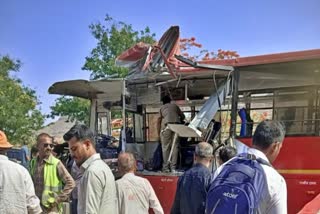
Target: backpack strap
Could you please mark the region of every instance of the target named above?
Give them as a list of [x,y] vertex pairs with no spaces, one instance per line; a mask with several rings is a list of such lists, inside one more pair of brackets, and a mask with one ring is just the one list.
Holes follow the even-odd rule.
[[272,165],[267,161],[261,158],[257,158],[254,154],[244,153],[240,154],[239,153],[238,157],[252,160],[255,160],[261,164],[266,165],[272,167]]

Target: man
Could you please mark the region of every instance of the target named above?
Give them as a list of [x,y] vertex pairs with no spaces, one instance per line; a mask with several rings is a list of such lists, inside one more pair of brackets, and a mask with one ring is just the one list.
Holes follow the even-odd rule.
[[141,177],[135,176],[136,165],[136,161],[132,153],[120,153],[118,159],[118,165],[119,171],[123,176],[122,178],[116,181],[118,199],[119,213],[124,214],[128,214],[132,213],[139,214],[148,214],[149,207],[152,208],[155,214],[162,214],[164,213],[159,201],[151,185],[147,179]]
[[186,172],[179,178],[177,188],[174,203],[171,212],[173,214],[198,214],[205,213],[205,209],[206,195],[210,184],[212,179],[212,175],[209,169],[212,161],[213,155],[213,147],[209,144],[205,142],[202,142],[197,145],[195,149],[194,160],[194,166]]
[[77,124],[70,129],[64,136],[64,140],[68,142],[71,155],[77,165],[83,173],[81,180],[80,178],[78,201],[78,214],[96,214],[109,213],[107,214],[117,213],[117,208],[116,189],[114,177],[109,167],[101,160],[100,155],[96,153],[95,147],[94,134],[87,126],[81,124]]
[[222,166],[221,165],[237,155],[237,150],[233,147],[229,146],[225,146],[220,149],[219,149],[217,158],[218,166]]
[[39,200],[35,194],[34,186],[31,178],[27,170],[22,166],[9,160],[5,152],[13,146],[9,142],[4,132],[0,131],[0,213],[3,214],[15,213],[28,214],[38,214],[42,213]]
[[29,165],[29,171],[32,176],[34,173],[35,167],[37,160],[39,152],[37,146],[35,145],[36,146],[32,146],[31,151],[31,159]]
[[35,186],[36,195],[41,199],[41,203],[44,213],[62,213],[62,202],[67,202],[72,191],[75,185],[75,183],[71,176],[60,160],[56,158],[52,155],[53,146],[53,142],[52,137],[46,133],[42,133],[37,136],[37,146],[39,153],[33,170],[31,170]]
[[83,175],[83,171],[81,171],[79,167],[77,165],[75,161],[73,159],[72,163],[73,161],[71,168],[71,175],[75,181],[76,185],[76,186],[72,192],[71,196],[72,196],[71,213],[72,214],[77,214],[77,207],[78,201],[79,189],[80,181]]
[[22,145],[21,150],[23,150],[25,154],[26,160],[26,165],[28,169],[30,161],[31,160],[30,156],[30,152],[28,146],[27,147],[27,143],[25,140],[23,143],[23,147]]
[[[258,125],[255,131],[253,138],[253,148],[249,148],[247,152],[257,160],[261,160],[257,163],[262,167],[264,179],[260,180],[260,184],[265,179],[265,182],[260,197],[261,200],[259,202],[255,213],[261,213],[265,214],[269,213],[276,214],[280,214],[287,213],[287,192],[286,183],[284,179],[271,165],[277,157],[281,149],[282,145],[285,135],[285,131],[283,126],[280,122],[276,121],[269,120],[265,120]],[[224,169],[227,165],[236,160],[236,158],[230,160],[216,170],[215,177],[219,176],[219,174],[226,173]],[[216,183],[214,181],[212,184]]]
[[163,164],[162,171],[166,172],[175,171],[177,162],[178,154],[178,147],[177,142],[174,146],[170,166],[168,160],[173,141],[174,134],[175,133],[170,130],[166,128],[168,124],[181,124],[182,122],[185,118],[185,116],[178,106],[175,104],[171,103],[171,98],[168,96],[164,96],[162,100],[163,104],[163,105],[160,109],[157,127],[159,136],[160,136],[162,146],[163,160]]

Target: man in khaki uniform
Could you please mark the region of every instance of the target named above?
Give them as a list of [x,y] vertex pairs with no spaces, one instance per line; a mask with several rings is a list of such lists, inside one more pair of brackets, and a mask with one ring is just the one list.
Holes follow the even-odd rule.
[[161,140],[163,157],[163,164],[162,171],[165,172],[175,171],[176,167],[178,154],[178,151],[177,142],[174,146],[171,162],[170,167],[168,160],[173,141],[174,134],[171,130],[167,129],[166,128],[168,124],[181,124],[181,123],[185,118],[185,116],[178,106],[175,104],[171,103],[171,99],[168,95],[162,98],[163,105],[160,109],[158,121],[158,132]]

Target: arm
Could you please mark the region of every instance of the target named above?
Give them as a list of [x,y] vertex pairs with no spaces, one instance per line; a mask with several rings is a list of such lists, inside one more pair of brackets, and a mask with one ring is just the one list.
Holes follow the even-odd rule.
[[118,182],[116,182],[117,197],[118,207],[118,213],[122,213],[125,211],[122,211],[122,204],[123,198],[123,194],[121,190],[121,187],[120,187]]
[[72,177],[64,166],[61,161],[60,161],[57,166],[57,169],[58,175],[63,181],[65,185],[63,190],[62,191],[57,197],[57,203],[64,202],[62,201],[67,201],[71,193],[75,186],[75,183]]
[[279,189],[274,196],[274,197],[271,198],[270,208],[268,212],[269,213],[287,213],[287,191],[286,184],[285,180],[281,177],[281,179]]
[[177,105],[177,111],[179,116],[182,122],[183,120],[184,122],[185,116],[184,114],[181,110]]
[[29,214],[38,214],[42,213],[42,210],[40,206],[40,201],[36,195],[35,194],[34,186],[30,175],[26,170],[25,172],[25,177],[26,195],[26,201],[27,209]]
[[157,122],[157,125],[158,137],[160,137],[161,127],[162,119],[163,117],[161,113],[161,109],[160,108],[159,115]]
[[179,192],[180,186],[180,180],[181,176],[178,181],[176,192],[174,201],[173,205],[171,209],[171,214],[179,214],[180,212],[180,196]]
[[157,132],[159,137],[160,137],[161,127],[162,118],[160,116],[157,121]]
[[99,210],[101,202],[103,191],[103,184],[99,178],[99,176],[92,171],[88,171],[83,177],[84,181],[86,181],[86,188],[85,193],[86,191],[85,200],[85,211],[84,209],[82,213],[91,214],[99,213]]
[[152,208],[155,214],[164,214],[163,208],[162,207],[155,193],[153,188],[148,180],[144,180],[146,181],[147,189],[149,189],[150,193],[149,191],[149,204],[150,208]]

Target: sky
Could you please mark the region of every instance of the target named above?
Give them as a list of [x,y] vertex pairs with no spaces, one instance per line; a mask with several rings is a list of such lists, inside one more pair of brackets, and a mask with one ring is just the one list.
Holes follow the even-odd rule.
[[95,46],[97,41],[93,38],[88,27],[92,23],[103,22],[105,15],[108,14],[116,20],[131,24],[136,31],[149,26],[152,32],[156,33],[157,40],[171,25],[180,25],[181,37],[188,38],[194,36],[205,49],[212,50],[223,49],[236,51],[242,56],[246,56],[320,48],[320,0],[209,0],[185,1],[163,0],[159,1],[125,0],[8,0],[0,0],[0,55],[8,55],[13,58],[21,60],[23,64],[17,76],[22,79],[24,84],[36,90],[41,102],[40,108],[42,112],[48,114],[57,96],[48,94],[48,89],[54,82],[75,79],[89,79],[89,72],[81,70],[86,58]]

